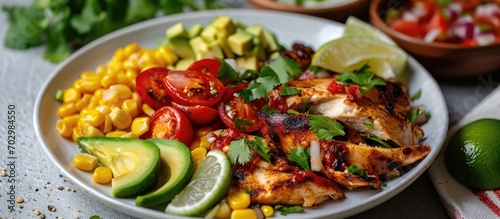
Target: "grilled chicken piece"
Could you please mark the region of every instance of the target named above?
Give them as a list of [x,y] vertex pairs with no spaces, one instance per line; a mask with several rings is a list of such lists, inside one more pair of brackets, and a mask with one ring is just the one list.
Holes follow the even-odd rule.
[[[407,88],[399,83],[385,81],[387,85],[383,86],[376,86],[371,89],[365,89],[366,91],[363,95],[363,97],[367,98],[373,102],[378,105],[384,106],[386,108],[392,108],[398,113],[405,116],[412,110],[411,104],[411,100],[408,94]],[[336,78],[336,76],[329,78],[321,78],[306,80],[297,80],[288,82],[287,85],[293,87],[300,89],[307,88],[314,88],[315,90],[328,92],[327,88],[332,81]]]
[[[251,199],[253,204],[259,204],[274,205],[278,204],[285,205],[300,205],[307,207],[319,204],[330,199],[337,200],[345,198],[345,195],[338,185],[331,181],[316,173],[304,170],[289,161],[285,155],[281,152],[276,150],[271,150],[272,164],[266,161],[256,153],[254,152],[250,161],[244,165],[236,164],[232,165],[234,182],[231,189],[246,190],[250,191]],[[210,132],[207,137],[211,143],[211,149],[218,149],[227,152],[231,141],[243,138],[253,141],[253,136],[244,134],[240,132],[232,130]]]
[[[392,142],[399,146],[415,145],[423,137],[424,133],[422,129],[418,126],[413,124],[398,113],[394,112],[392,107],[388,110],[388,105],[382,106],[377,104],[366,98],[356,101],[351,100],[347,94],[334,94],[323,88],[326,83],[322,83],[312,87],[295,87],[301,89],[301,94],[285,96],[281,96],[281,85],[275,88],[269,92],[270,105],[282,111],[289,109],[297,109],[303,112],[307,106],[310,114],[320,114],[333,119],[340,121],[365,136],[375,136],[383,140]],[[366,125],[366,121],[371,121],[372,125]],[[293,86],[297,84],[296,81],[288,86]],[[310,82],[303,82],[309,84]]]
[[[352,189],[358,187],[371,186],[377,189],[380,183],[378,176],[384,174],[391,173],[399,168],[413,163],[426,157],[429,153],[431,148],[427,145],[420,145],[406,146],[395,148],[384,148],[368,146],[366,143],[354,143],[346,141],[319,139],[317,135],[309,129],[309,119],[303,114],[290,115],[290,114],[261,114],[259,116],[262,135],[268,143],[268,147],[281,151],[286,154],[290,154],[292,150],[300,146],[304,148],[309,148],[312,141],[318,142],[320,146],[322,164],[323,166],[320,172],[332,180],[347,188]],[[360,177],[346,172],[346,167],[354,165],[368,173],[368,177]]]

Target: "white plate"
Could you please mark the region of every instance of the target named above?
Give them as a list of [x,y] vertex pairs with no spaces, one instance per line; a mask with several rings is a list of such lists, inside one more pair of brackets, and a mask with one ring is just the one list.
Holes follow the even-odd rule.
[[[123,212],[142,218],[162,218],[171,217],[161,211],[135,206],[134,199],[118,199],[111,196],[110,186],[104,186],[92,182],[91,174],[75,169],[71,163],[72,158],[80,152],[76,144],[60,137],[55,128],[56,121],[58,117],[56,112],[59,105],[53,98],[55,90],[71,87],[73,82],[86,70],[94,71],[98,65],[106,63],[117,48],[123,47],[132,42],[138,42],[143,47],[153,48],[164,35],[167,28],[180,21],[189,26],[198,23],[205,25],[220,14],[225,14],[246,24],[261,24],[276,34],[279,42],[288,47],[294,42],[300,42],[311,46],[315,49],[326,42],[340,36],[343,30],[343,26],[337,22],[309,16],[279,12],[271,12],[251,10],[222,10],[180,14],[156,19],[137,24],[112,33],[99,39],[79,50],[58,67],[44,85],[37,99],[34,114],[34,123],[38,139],[51,160],[67,178],[104,203]],[[415,102],[427,106],[432,116],[431,121],[423,126],[426,136],[425,143],[431,145],[432,149],[429,155],[417,165],[400,177],[387,182],[387,187],[379,191],[373,191],[369,189],[361,189],[353,191],[346,191],[346,199],[338,201],[331,201],[314,208],[307,208],[305,214],[290,214],[285,218],[323,218],[328,217],[343,218],[359,213],[382,203],[399,193],[407,187],[428,168],[440,150],[447,131],[448,115],[444,99],[440,89],[436,82],[422,66],[410,57],[408,70],[410,77],[409,82],[410,94],[422,89],[422,97]],[[277,213],[276,218],[283,217]]]

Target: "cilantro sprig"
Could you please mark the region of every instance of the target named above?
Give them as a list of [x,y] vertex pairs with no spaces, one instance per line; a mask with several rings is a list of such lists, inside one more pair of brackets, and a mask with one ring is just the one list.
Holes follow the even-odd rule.
[[346,167],[347,172],[352,173],[350,174],[357,175],[363,177],[364,177],[368,176],[367,172],[361,169],[357,166],[356,165],[352,165],[348,167]]
[[244,165],[252,158],[252,153],[250,149],[254,150],[256,152],[261,156],[268,162],[271,162],[271,157],[269,154],[269,149],[264,139],[258,136],[254,136],[254,142],[244,138],[237,140],[231,142],[229,150],[227,155],[233,165],[237,163]]
[[379,78],[374,78],[374,73],[366,71],[371,67],[367,63],[355,71],[347,71],[342,73],[336,80],[340,83],[344,85],[355,84],[359,86],[362,93],[366,92],[365,88],[369,89],[375,87],[373,86],[382,85],[386,85],[385,81]]
[[310,157],[310,150],[309,148],[303,149],[302,146],[299,146],[291,151],[291,153],[289,156],[290,161],[292,161],[298,164],[299,166],[308,171],[311,171],[310,164],[309,165]]
[[[279,85],[285,83],[294,79],[298,77],[302,72],[301,68],[299,63],[292,59],[287,57],[279,57],[274,60],[270,63],[261,68],[257,78],[249,85],[247,89],[240,91],[239,93],[243,98],[245,102],[249,102],[256,99],[263,98],[267,98],[270,90]],[[297,94],[300,90],[293,88],[289,87],[285,88],[288,95]]]
[[281,215],[282,215],[286,216],[287,214],[294,213],[300,213],[304,212],[302,207],[300,206],[291,206],[275,205],[274,208],[275,210],[280,211],[281,211]]
[[323,116],[324,115],[309,114],[308,117],[309,118],[309,122],[310,130],[314,131],[319,138],[327,140],[330,140],[337,136],[344,136],[345,134],[344,128],[342,124],[337,121],[327,117]]

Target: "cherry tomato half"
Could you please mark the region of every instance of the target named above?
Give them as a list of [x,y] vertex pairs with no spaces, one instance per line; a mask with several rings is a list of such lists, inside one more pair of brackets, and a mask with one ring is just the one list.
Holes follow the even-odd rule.
[[218,71],[221,65],[220,61],[216,59],[202,59],[200,60],[195,62],[190,65],[187,69],[187,70],[196,71],[200,73],[207,74],[209,74],[216,78],[218,77]]
[[259,129],[258,120],[258,113],[262,108],[265,104],[265,102],[260,100],[256,100],[246,103],[244,102],[243,98],[236,93],[239,91],[247,88],[248,84],[240,84],[233,88],[230,88],[225,92],[224,97],[218,108],[219,112],[219,116],[224,124],[229,128],[239,130],[245,132],[251,132],[255,131]]
[[169,104],[171,100],[170,98],[164,89],[162,80],[168,75],[169,69],[161,67],[153,67],[155,68],[150,68],[140,73],[136,78],[136,90],[143,101],[152,107],[158,109],[164,106]]
[[218,111],[215,109],[210,107],[199,105],[192,106],[188,106],[182,105],[171,101],[171,105],[185,114],[192,123],[198,125],[203,125],[208,124],[215,120],[216,119],[218,115]]
[[163,81],[164,88],[173,101],[183,105],[190,106],[198,105],[209,106],[215,105],[222,97],[224,90],[224,86],[221,81],[214,77],[199,73],[195,71],[170,71]]
[[151,117],[150,122],[150,128],[147,134],[150,134],[146,137],[161,138],[177,140],[183,143],[188,146],[192,143],[194,135],[193,128],[188,118],[180,111],[173,107],[169,106],[164,106],[156,111]]

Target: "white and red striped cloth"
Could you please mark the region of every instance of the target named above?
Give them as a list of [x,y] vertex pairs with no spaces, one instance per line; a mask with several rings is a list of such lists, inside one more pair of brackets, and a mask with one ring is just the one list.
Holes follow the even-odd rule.
[[[447,171],[444,162],[444,153],[446,149],[447,141],[445,141],[444,146],[440,154],[428,169],[429,174],[446,210],[451,218],[462,219],[489,219],[500,218],[500,189],[492,190],[483,190],[485,191],[471,189],[460,184],[451,177]],[[500,119],[500,87],[496,89],[477,106],[463,118],[453,127],[448,132],[447,140],[460,128],[466,124],[481,118],[493,118]],[[495,175],[500,173],[491,173]]]

